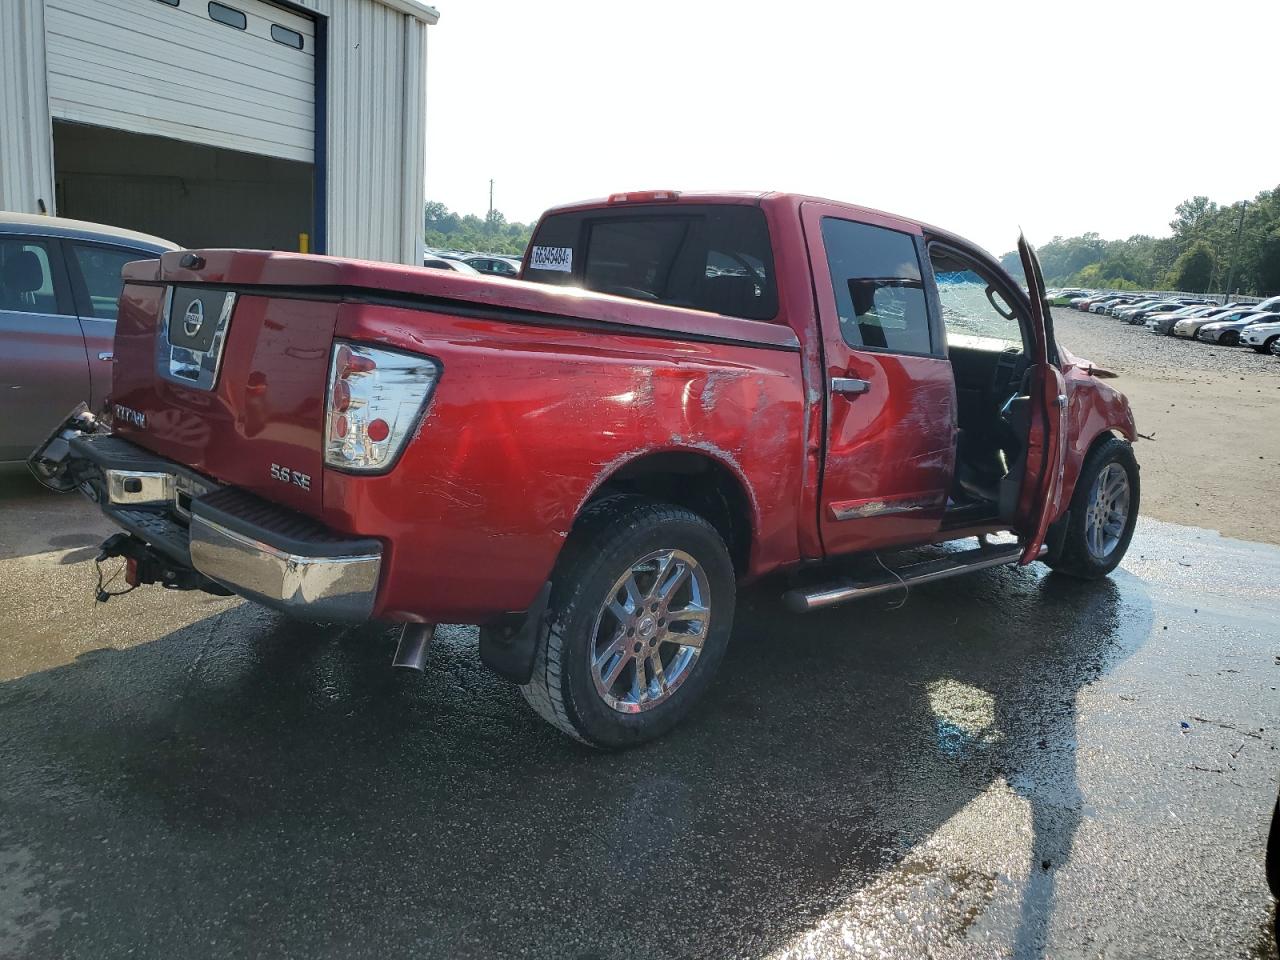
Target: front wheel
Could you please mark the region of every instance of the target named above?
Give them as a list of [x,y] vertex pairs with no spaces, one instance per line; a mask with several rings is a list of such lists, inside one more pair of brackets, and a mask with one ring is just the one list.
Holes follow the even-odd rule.
[[1227,331],[1222,334],[1218,341],[1222,346],[1234,347],[1239,345],[1241,336],[1238,332],[1232,331]]
[[607,498],[588,508],[578,522],[552,577],[551,623],[539,640],[532,677],[520,690],[531,707],[554,727],[594,747],[621,748],[658,738],[681,720],[706,690],[724,654],[732,626],[736,587],[730,554],[717,531],[700,516],[683,508],[630,496]]
[[1086,457],[1073,493],[1067,525],[1061,544],[1044,562],[1054,570],[1085,579],[1098,579],[1107,575],[1120,563],[1132,538],[1139,510],[1139,469],[1130,444],[1122,439],[1110,438],[1095,447]]

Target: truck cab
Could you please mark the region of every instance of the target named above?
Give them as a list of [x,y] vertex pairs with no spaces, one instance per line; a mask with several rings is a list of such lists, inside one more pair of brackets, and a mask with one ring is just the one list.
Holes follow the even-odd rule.
[[[521,274],[527,280],[785,325],[804,347],[806,395],[810,403],[811,504],[801,512],[803,554],[828,558],[944,539],[950,534],[1014,528],[1025,536],[1025,560],[1035,559],[1060,505],[1065,458],[1065,389],[1043,295],[1026,296],[991,256],[951,233],[871,209],[794,195],[681,195],[674,191],[648,191],[549,211],[536,228]],[[1039,276],[1033,251],[1021,244],[1027,276]]]

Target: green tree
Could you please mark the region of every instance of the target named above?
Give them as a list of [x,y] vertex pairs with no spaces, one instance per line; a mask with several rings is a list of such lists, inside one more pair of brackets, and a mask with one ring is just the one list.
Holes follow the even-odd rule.
[[1170,226],[1174,233],[1178,235],[1194,234],[1202,222],[1216,214],[1218,210],[1217,205],[1204,196],[1195,196],[1179,204],[1175,211],[1175,218],[1170,222]]
[[434,250],[449,250],[519,256],[523,254],[532,233],[532,225],[508,221],[500,211],[491,211],[484,219],[472,214],[462,216],[437,201],[428,201],[424,206],[424,237],[427,247]]
[[1280,226],[1277,226],[1264,237],[1259,246],[1259,253],[1254,271],[1255,281],[1255,290],[1263,294],[1273,294],[1280,290]]
[[1168,276],[1168,283],[1173,289],[1189,292],[1204,292],[1208,290],[1215,271],[1216,259],[1213,249],[1208,243],[1198,239],[1179,256]]

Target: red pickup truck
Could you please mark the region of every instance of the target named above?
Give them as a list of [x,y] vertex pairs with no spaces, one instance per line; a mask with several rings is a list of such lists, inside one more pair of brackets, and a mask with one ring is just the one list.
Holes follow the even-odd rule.
[[[436,622],[478,624],[483,661],[520,686],[533,709],[563,731],[595,746],[623,746],[656,737],[677,722],[706,689],[729,642],[738,585],[778,572],[789,605],[800,612],[993,565],[1037,561],[1081,577],[1105,576],[1125,554],[1137,516],[1139,484],[1133,420],[1125,398],[1099,378],[1108,375],[1056,345],[1034,251],[1020,241],[1030,297],[983,251],[942,229],[856,206],[794,195],[650,191],[551,209],[537,225],[518,280],[471,277],[392,265],[255,250],[180,251],[128,266],[120,303],[109,431],[85,413],[71,419],[30,461],[50,486],[84,491],[122,528],[101,552],[126,558],[129,582],[235,593],[304,619],[403,623],[396,664],[419,668]],[[915,549],[970,538],[977,546]]]

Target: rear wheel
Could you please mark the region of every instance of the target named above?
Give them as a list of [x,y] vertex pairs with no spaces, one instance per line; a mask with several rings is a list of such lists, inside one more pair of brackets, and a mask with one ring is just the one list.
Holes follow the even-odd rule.
[[617,749],[651,740],[668,731],[689,712],[711,681],[727,646],[735,605],[735,576],[728,551],[718,532],[700,516],[683,508],[629,496],[606,499],[589,508],[580,520],[553,575],[551,624],[540,639],[531,680],[520,688],[526,700],[540,716],[565,733],[593,746]]
[[1130,444],[1118,438],[1110,438],[1096,446],[1086,457],[1072,497],[1069,516],[1062,542],[1055,554],[1044,559],[1053,570],[1086,579],[1096,579],[1106,576],[1120,563],[1132,538],[1139,507],[1139,469]]

